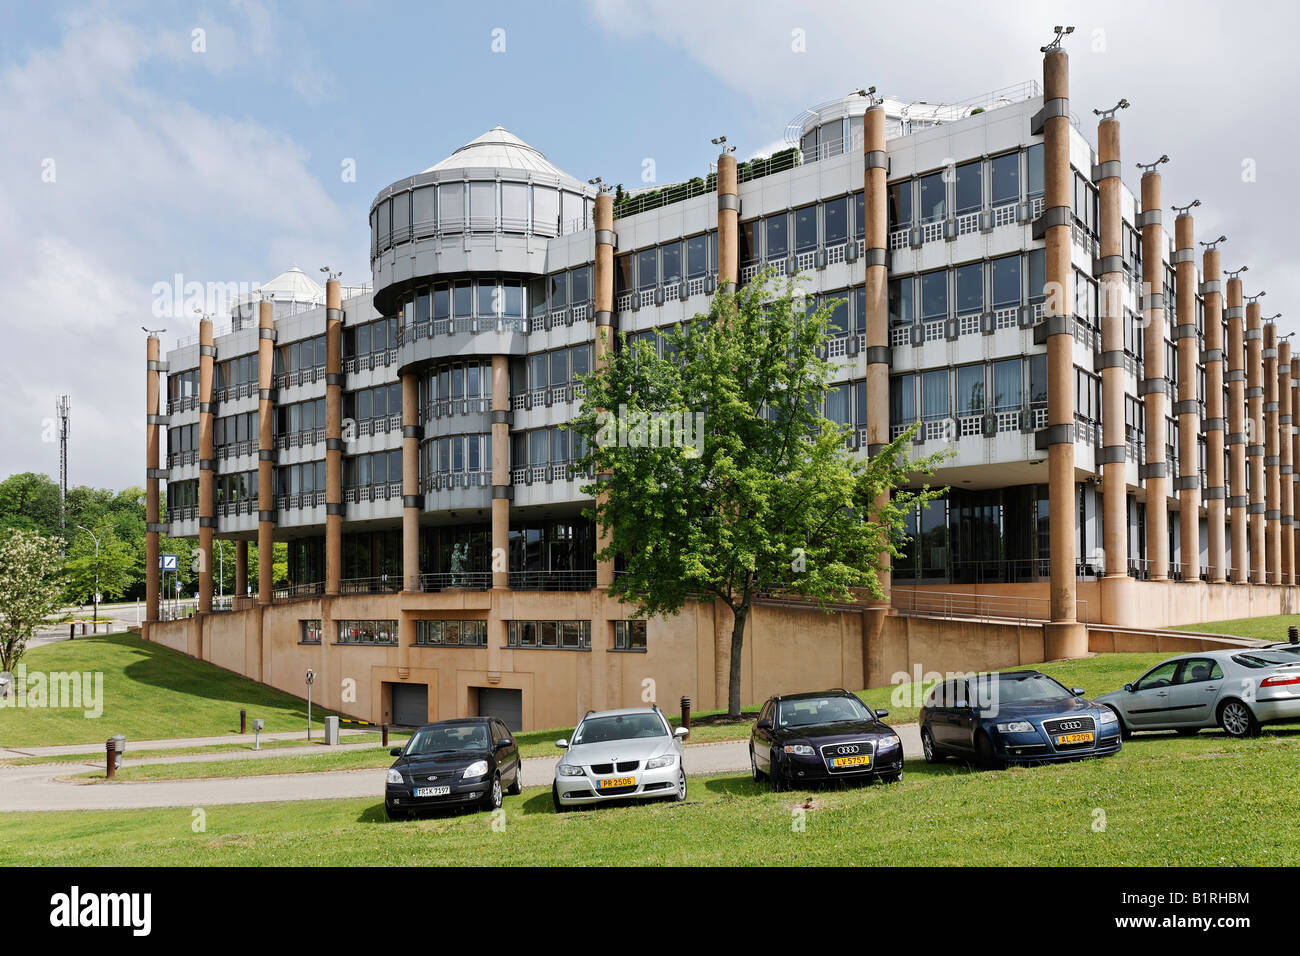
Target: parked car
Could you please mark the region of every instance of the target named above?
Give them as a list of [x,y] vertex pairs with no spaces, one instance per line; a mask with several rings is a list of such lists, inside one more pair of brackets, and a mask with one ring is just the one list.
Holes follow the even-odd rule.
[[921,743],[927,762],[936,763],[948,756],[966,757],[985,767],[1052,762],[1115,754],[1122,748],[1120,729],[1116,715],[1108,708],[1086,698],[1081,688],[1069,689],[1051,677],[1032,669],[981,674],[940,681],[928,692],[920,712]]
[[516,796],[522,789],[522,763],[514,736],[500,719],[492,717],[471,717],[430,723],[416,730],[404,746],[389,751],[397,759],[388,770],[384,808],[391,819],[402,819],[412,812],[427,809],[478,805],[486,809],[496,809],[502,805],[504,791]]
[[752,730],[749,747],[752,774],[755,782],[767,777],[774,791],[784,791],[796,784],[845,780],[898,782],[903,778],[903,751],[899,736],[881,720],[889,712],[872,710],[855,695],[839,688],[821,692],[774,696],[766,701]]
[[683,762],[683,742],[690,732],[687,728],[673,729],[657,705],[649,708],[621,709],[587,713],[576,727],[571,738],[556,740],[556,746],[566,751],[556,767],[553,785],[553,804],[558,813],[574,807],[621,799],[665,799],[684,802],[687,795],[687,782]]
[[1233,737],[1256,736],[1262,724],[1300,720],[1300,656],[1285,649],[1252,648],[1198,652],[1172,658],[1157,665],[1122,689],[1099,696],[1098,701],[1114,711],[1126,736],[1136,731],[1173,730],[1190,736],[1203,728],[1218,726]]

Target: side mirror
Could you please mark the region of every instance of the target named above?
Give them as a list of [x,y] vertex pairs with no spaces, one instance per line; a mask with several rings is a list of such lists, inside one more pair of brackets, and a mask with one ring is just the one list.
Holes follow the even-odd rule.
[[562,749],[567,749],[569,745],[568,739],[561,738],[555,742],[555,747]]
[[875,714],[877,718],[882,718],[888,716],[889,712],[890,711],[883,709],[879,710],[875,710]]
[[1072,688],[1072,693],[1077,696],[1081,697],[1085,696],[1085,690],[1081,688]]
[[402,752],[402,748],[398,747],[393,747],[395,748],[391,748],[389,752],[391,756],[396,757],[401,756]]
[[1134,692],[1134,685],[1131,683],[1126,683],[1123,688],[1127,692]]
[[680,726],[675,729],[674,734],[675,737],[682,739],[689,737],[690,733],[689,728]]
[[514,742],[512,738],[507,737],[497,742],[497,749],[507,748],[513,745]]
[[760,730],[771,730],[773,726],[772,721],[765,719],[757,721],[756,728]]

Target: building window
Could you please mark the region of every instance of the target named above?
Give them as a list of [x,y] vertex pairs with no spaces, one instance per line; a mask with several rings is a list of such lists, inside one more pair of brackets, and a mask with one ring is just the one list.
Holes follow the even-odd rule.
[[643,620],[623,620],[614,622],[614,650],[645,652],[647,648],[647,622]]
[[955,271],[956,314],[960,315],[981,312],[984,306],[984,271],[982,263],[977,262],[957,267]]
[[888,185],[888,202],[889,230],[911,227],[913,218],[912,207],[912,182],[910,179]]
[[507,621],[507,646],[514,648],[589,650],[591,645],[591,622],[587,620],[562,620],[558,621]]
[[766,251],[766,257],[769,262],[784,259],[788,252],[788,217],[786,213],[779,213],[768,217],[765,221]]
[[990,162],[990,189],[991,203],[994,207],[1018,201],[1020,197],[1020,153],[1011,153],[995,157]]
[[946,215],[946,186],[942,173],[934,173],[919,179],[919,199],[920,223],[928,223],[944,219]]
[[930,320],[947,317],[948,311],[948,275],[947,270],[938,270],[921,275],[921,315],[923,320]]
[[954,200],[955,214],[960,215],[980,210],[982,206],[982,161],[976,161],[956,167],[955,174]]
[[[848,197],[825,201],[823,205],[823,221],[824,245],[830,247],[842,244],[848,239]],[[797,211],[796,236],[797,245],[802,249],[803,239],[803,221],[798,218],[804,211]]]
[[338,624],[338,644],[396,646],[398,642],[398,622],[394,620],[340,620]]
[[322,623],[320,619],[305,619],[300,621],[300,644],[320,644],[322,640],[323,629],[322,628]]
[[449,621],[437,620],[417,620],[416,641],[417,646],[478,647],[487,647],[487,632],[486,621],[480,620]]

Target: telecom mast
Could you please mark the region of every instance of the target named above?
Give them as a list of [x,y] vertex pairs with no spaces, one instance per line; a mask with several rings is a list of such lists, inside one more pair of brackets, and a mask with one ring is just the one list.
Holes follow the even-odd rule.
[[68,470],[67,465],[67,454],[70,411],[70,398],[67,394],[59,396],[56,402],[56,409],[59,421],[60,461],[60,528],[66,528],[66,502]]

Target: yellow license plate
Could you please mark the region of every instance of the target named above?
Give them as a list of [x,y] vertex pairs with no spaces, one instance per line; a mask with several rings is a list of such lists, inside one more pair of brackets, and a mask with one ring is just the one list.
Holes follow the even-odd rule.
[[1083,733],[1062,734],[1056,736],[1055,741],[1057,745],[1068,744],[1086,743],[1094,741],[1094,734],[1091,732],[1081,732]]
[[635,776],[627,776],[623,777],[607,778],[599,781],[597,786],[601,789],[606,789],[627,787],[635,785]]
[[870,755],[857,755],[859,756],[841,757],[832,758],[831,766],[836,768],[843,767],[869,765],[871,760]]

